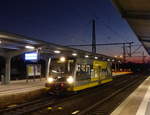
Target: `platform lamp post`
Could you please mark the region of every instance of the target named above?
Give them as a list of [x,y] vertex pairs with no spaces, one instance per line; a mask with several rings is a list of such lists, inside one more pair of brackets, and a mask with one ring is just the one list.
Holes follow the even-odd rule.
[[120,73],[120,65],[121,61],[120,60],[116,63],[118,63],[118,70]]
[[[115,72],[117,72],[117,63],[118,62],[114,61],[115,67]],[[113,56],[116,58],[117,58],[117,56]]]
[[113,56],[118,60],[119,60],[119,61],[116,61],[115,62],[115,71],[119,70],[120,72],[120,68],[119,64],[120,66],[120,59],[124,58],[123,57],[122,55],[118,56],[116,55],[117,56]]

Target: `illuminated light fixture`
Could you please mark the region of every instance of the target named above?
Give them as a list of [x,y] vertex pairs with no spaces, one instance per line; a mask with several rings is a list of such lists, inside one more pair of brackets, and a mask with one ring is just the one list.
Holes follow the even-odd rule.
[[59,50],[55,50],[54,53],[58,54],[61,53]]
[[99,58],[95,56],[94,58],[97,59]]
[[0,45],[2,43],[1,39],[0,41]]
[[112,59],[113,62],[116,60]]
[[118,62],[121,63],[120,59]]
[[52,70],[53,73],[57,73],[57,71],[56,70]]
[[121,58],[124,56],[120,55],[120,59]]
[[67,82],[70,84],[72,84],[74,81],[73,77],[71,76],[70,75],[67,79]]
[[90,56],[86,55],[85,54],[85,58],[88,58]]
[[72,56],[77,56],[77,53],[72,53]]
[[54,78],[50,77],[47,78],[48,83],[52,83],[54,80]]
[[117,58],[117,56],[113,56],[116,58]]
[[107,59],[107,61],[110,61],[110,59]]
[[24,47],[27,49],[35,49],[35,47],[34,46],[30,46],[28,45]]
[[42,47],[41,47],[39,48],[38,49],[38,50],[42,50]]
[[60,57],[60,61],[63,62],[67,61],[66,60],[66,58],[64,57]]

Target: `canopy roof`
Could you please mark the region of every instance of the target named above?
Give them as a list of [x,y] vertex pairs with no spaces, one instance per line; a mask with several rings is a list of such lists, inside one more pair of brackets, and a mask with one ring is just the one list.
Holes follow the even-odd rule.
[[[47,42],[31,38],[16,34],[5,32],[0,32],[0,50],[4,52],[9,51],[11,52],[16,51],[27,49],[26,46],[34,47],[34,50],[38,50],[41,53],[49,54],[54,55],[64,55],[71,56],[73,52],[74,53],[77,53],[78,56],[83,56],[87,55],[91,57],[95,57],[95,56],[105,60],[108,59],[112,60],[115,58],[112,58],[112,57],[100,54],[94,54],[90,52],[72,48],[60,45]],[[57,51],[56,50],[62,52],[59,54],[57,54],[53,51]],[[29,50],[24,50],[27,51]]]
[[112,0],[113,2],[116,6],[120,12],[123,18],[125,18],[128,23],[132,29],[135,33],[137,37],[141,42],[147,51],[149,55],[150,53],[150,0]]

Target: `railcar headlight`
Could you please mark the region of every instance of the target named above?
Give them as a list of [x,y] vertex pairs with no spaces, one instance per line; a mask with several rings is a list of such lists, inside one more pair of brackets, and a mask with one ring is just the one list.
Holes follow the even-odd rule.
[[54,78],[50,77],[47,78],[48,83],[52,83],[54,80]]
[[73,77],[71,76],[70,75],[67,79],[67,82],[70,84],[72,84],[74,81]]

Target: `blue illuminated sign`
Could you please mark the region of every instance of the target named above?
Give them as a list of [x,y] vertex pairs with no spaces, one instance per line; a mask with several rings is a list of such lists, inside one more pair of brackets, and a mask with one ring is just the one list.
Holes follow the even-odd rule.
[[38,58],[38,53],[36,52],[32,52],[28,53],[25,53],[25,60],[32,60],[36,61]]

